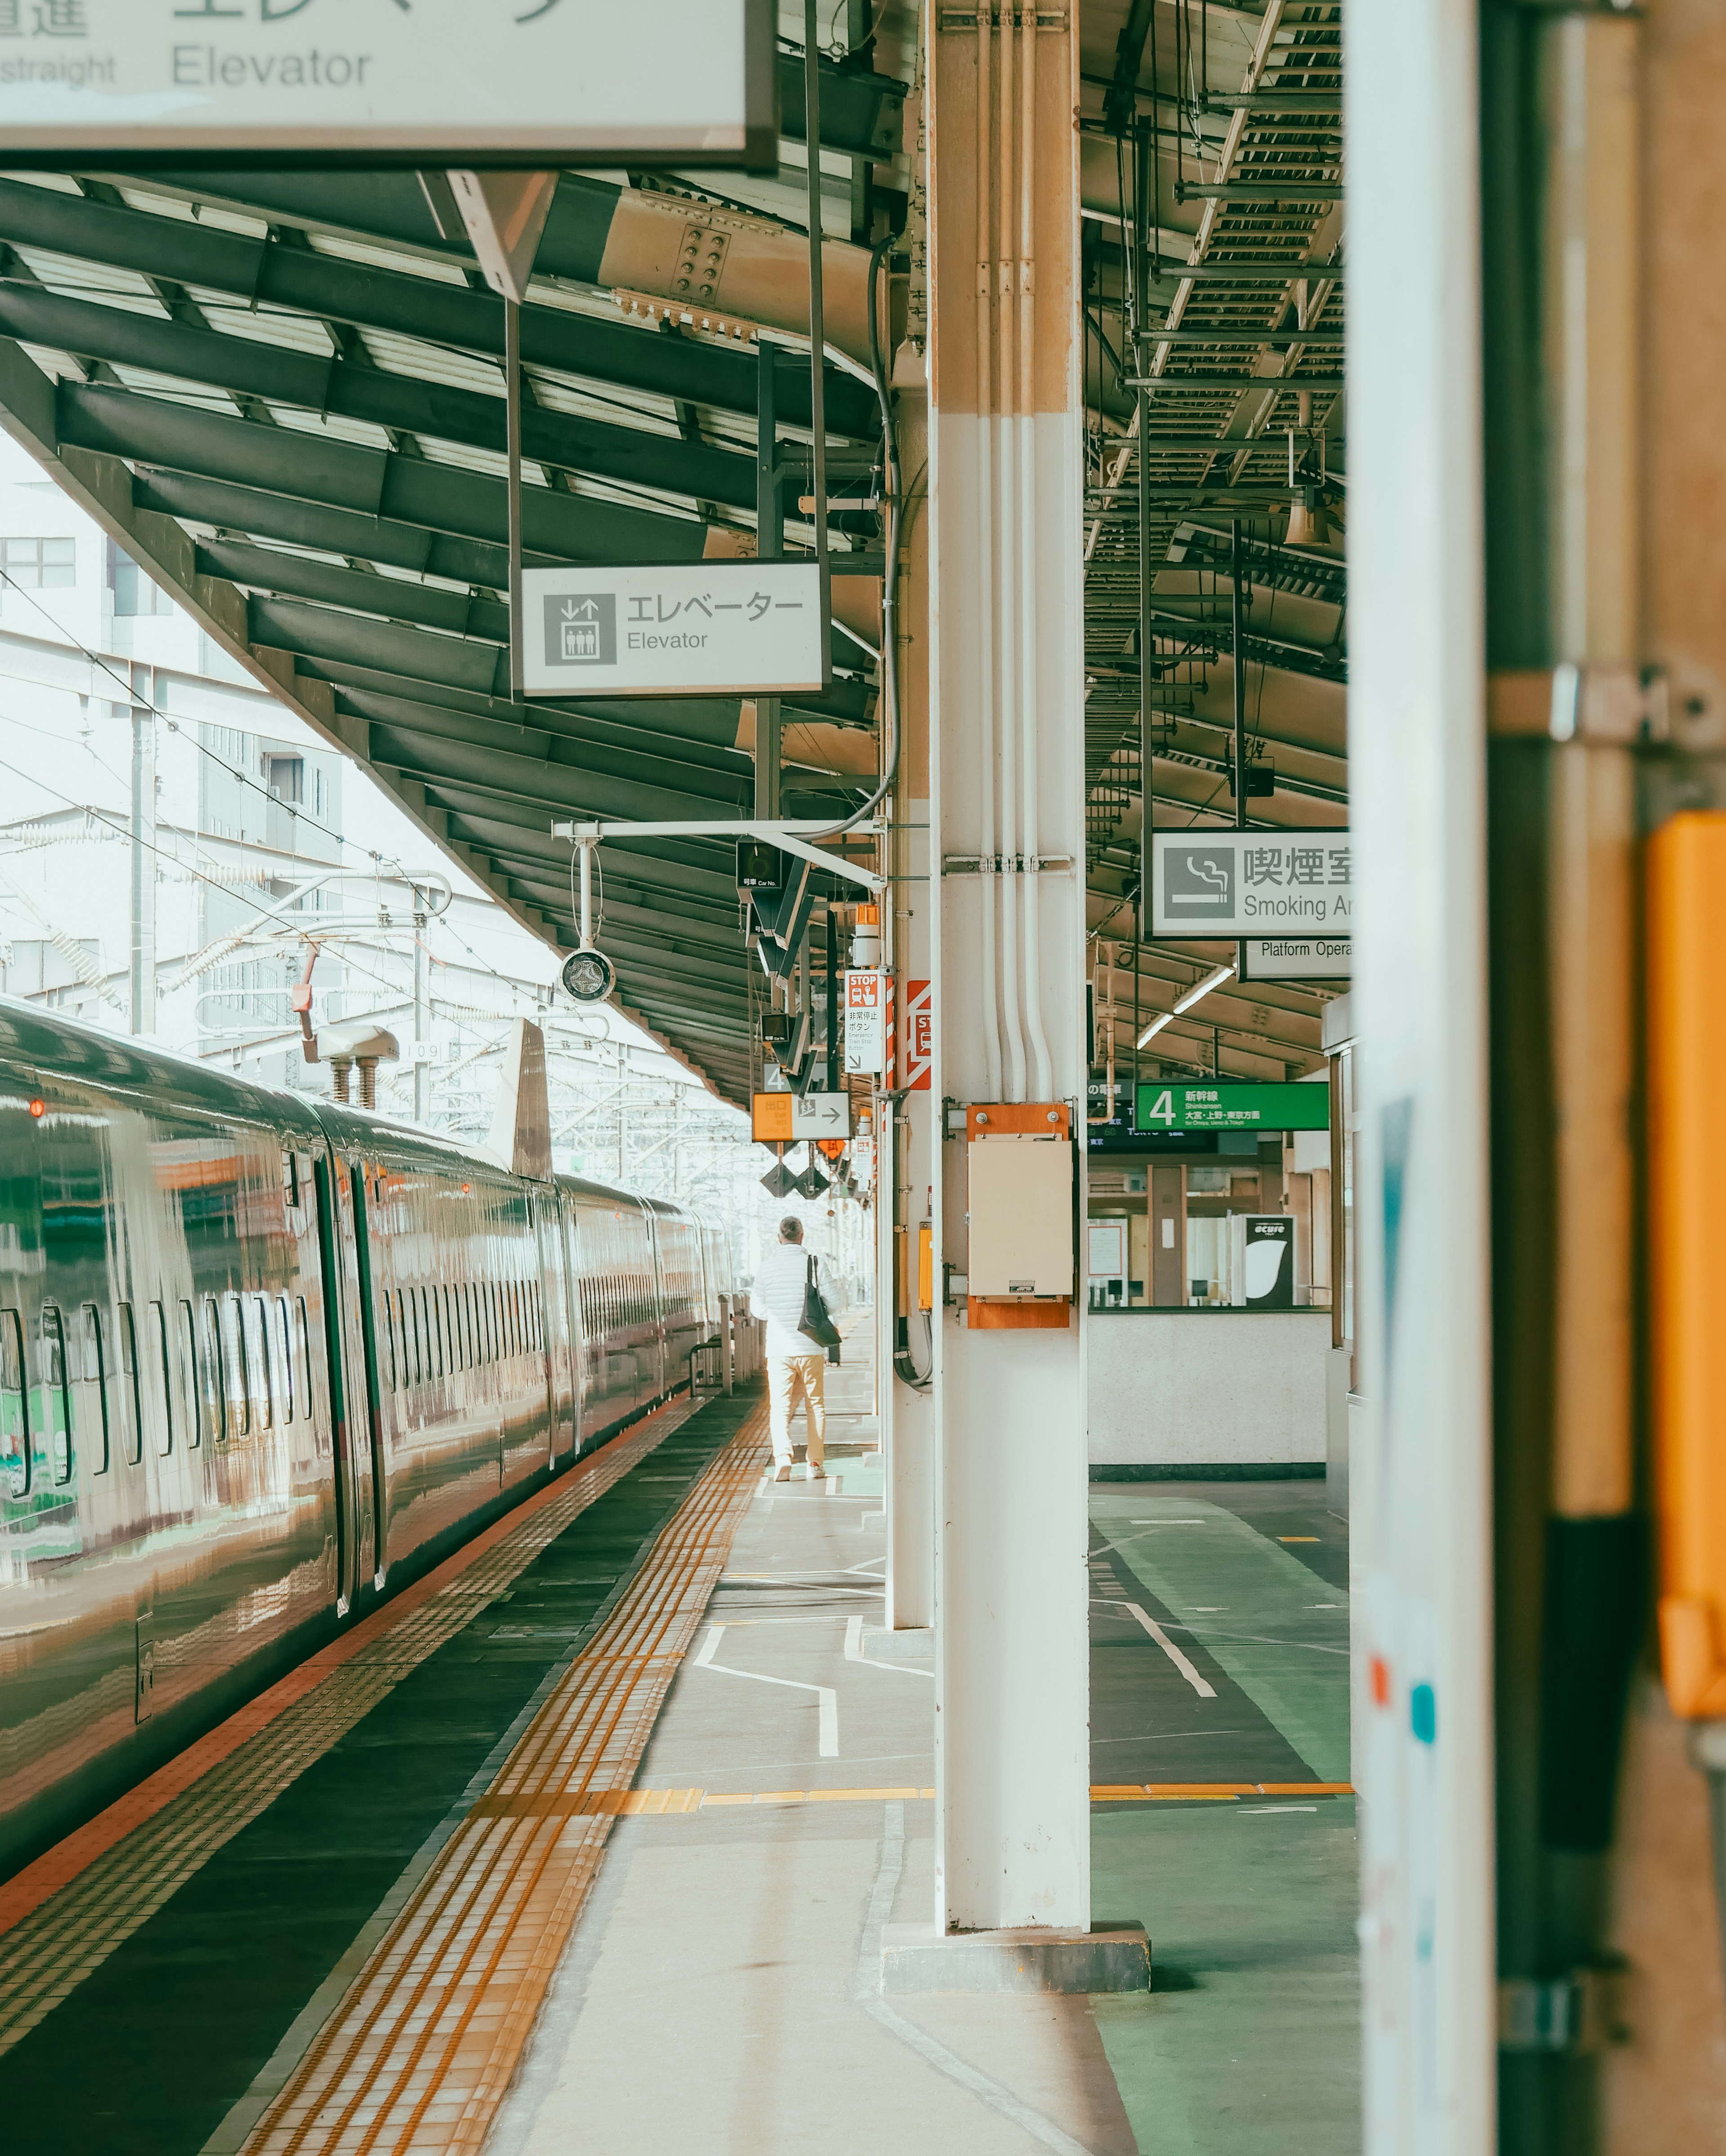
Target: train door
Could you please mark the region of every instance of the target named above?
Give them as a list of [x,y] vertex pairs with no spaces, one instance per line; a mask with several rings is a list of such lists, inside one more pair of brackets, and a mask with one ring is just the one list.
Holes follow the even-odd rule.
[[576,1337],[569,1299],[570,1281],[561,1230],[561,1203],[555,1191],[547,1195],[534,1194],[533,1202],[543,1313],[551,1414],[549,1457],[554,1466],[560,1457],[569,1457],[578,1447],[574,1359]]
[[659,1219],[645,1203],[641,1210],[648,1293],[649,1321],[643,1359],[651,1364],[650,1398],[656,1399],[668,1395],[672,1379],[667,1357],[667,1295],[665,1253],[661,1249]]
[[557,1200],[555,1227],[561,1249],[568,1329],[575,1453],[579,1454],[592,1422],[593,1382],[581,1276],[578,1209],[573,1203]]
[[371,1507],[369,1464],[363,1479],[359,1471],[348,1395],[347,1360],[343,1344],[342,1276],[330,1158],[320,1154],[314,1163],[319,1273],[336,1512],[338,1613],[345,1614],[352,1607],[362,1575],[362,1525]]
[[[383,1439],[383,1408],[368,1207],[368,1171],[365,1161],[353,1158],[346,1162],[346,1189],[351,1201],[351,1218],[343,1217],[344,1235],[351,1240],[353,1287],[357,1306],[357,1330],[361,1349],[364,1422],[371,1465],[374,1518],[375,1585],[382,1589],[388,1568],[388,1472]],[[338,1188],[344,1180],[338,1171]]]

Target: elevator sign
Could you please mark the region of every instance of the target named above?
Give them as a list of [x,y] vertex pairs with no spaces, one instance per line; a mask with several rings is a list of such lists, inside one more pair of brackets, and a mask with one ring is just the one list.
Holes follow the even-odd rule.
[[525,685],[529,696],[569,697],[731,694],[752,696],[818,692],[830,679],[824,582],[819,563],[744,561],[655,567],[586,566],[524,570]]
[[1329,1088],[1318,1082],[1180,1084],[1141,1081],[1138,1090],[1135,1128],[1140,1132],[1328,1130],[1330,1116]]
[[771,0],[633,0],[628,8],[604,8],[589,0],[0,0],[0,154],[13,165],[67,157],[127,167],[193,151],[259,155],[289,166],[344,152],[353,164],[464,160],[548,168],[593,160],[630,165],[697,157],[702,163],[772,169],[778,154],[773,54],[778,18]]
[[1197,832],[1185,829],[1151,833],[1146,886],[1151,896],[1151,934],[1196,938],[1348,937],[1354,932],[1354,882],[1350,834],[1338,830]]

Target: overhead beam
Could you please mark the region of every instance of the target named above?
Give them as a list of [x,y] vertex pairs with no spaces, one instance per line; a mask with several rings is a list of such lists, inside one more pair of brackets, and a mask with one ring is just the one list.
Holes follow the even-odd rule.
[[[501,382],[496,397],[378,367],[64,296],[18,280],[0,280],[0,329],[22,341],[222,389],[227,393],[505,454],[506,406]],[[562,413],[531,403],[523,410],[523,451],[529,460],[634,486],[718,501],[739,509],[754,507],[753,460],[704,444]]]

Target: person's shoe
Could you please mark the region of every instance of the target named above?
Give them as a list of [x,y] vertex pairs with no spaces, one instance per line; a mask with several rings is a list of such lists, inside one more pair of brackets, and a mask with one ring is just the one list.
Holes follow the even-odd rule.
[[807,1467],[807,1479],[811,1481],[824,1481],[828,1474],[824,1464],[818,1463]]
[[789,1461],[778,1466],[772,1479],[777,1483],[789,1483],[791,1479],[791,1466]]

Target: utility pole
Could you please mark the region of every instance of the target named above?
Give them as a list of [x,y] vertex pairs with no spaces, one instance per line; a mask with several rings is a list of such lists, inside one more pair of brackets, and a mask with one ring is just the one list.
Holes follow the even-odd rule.
[[147,701],[139,701],[136,686],[131,707],[130,951],[129,1030],[133,1036],[153,1034],[156,1029],[156,757],[155,715]]

